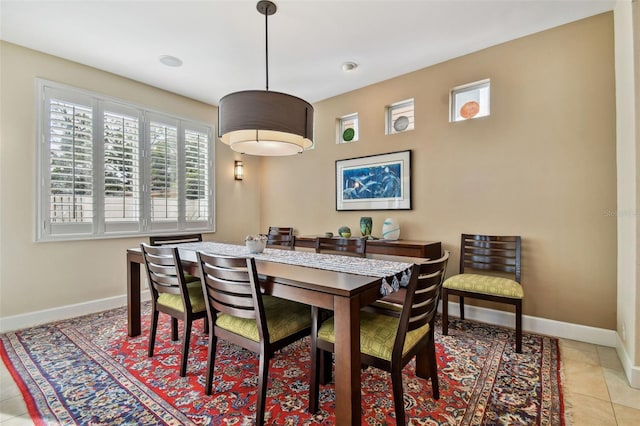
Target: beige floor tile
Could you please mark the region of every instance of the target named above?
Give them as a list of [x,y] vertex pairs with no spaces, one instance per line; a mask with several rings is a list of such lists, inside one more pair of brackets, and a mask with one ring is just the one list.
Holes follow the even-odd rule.
[[618,354],[615,348],[608,347],[604,346],[596,346],[596,347],[600,361],[600,365],[604,368],[608,368],[610,369],[623,371],[622,365],[618,356]]
[[564,386],[566,390],[588,396],[594,397],[606,401],[611,401],[602,368],[596,365],[569,360],[563,360]]
[[23,416],[13,417],[5,421],[0,422],[0,426],[33,426],[34,424],[32,420],[29,415],[25,415]]
[[595,345],[587,343],[564,339],[560,339],[561,360],[570,360],[596,365],[600,365],[600,359]]
[[4,421],[14,417],[20,416],[28,413],[26,405],[22,396],[18,396],[11,398],[0,401],[0,421]]
[[616,420],[611,403],[600,399],[567,391],[565,397],[565,410],[567,414],[567,424],[578,426],[616,426]]
[[614,403],[613,406],[614,412],[618,426],[636,426],[640,424],[640,410],[620,405]]
[[[623,371],[615,370],[604,368],[603,372],[610,396],[612,402],[624,406],[640,410],[640,390],[631,388]],[[640,424],[640,417],[638,420],[638,424]]]
[[10,398],[21,395],[21,393],[17,385],[7,371],[7,374],[0,374],[0,400],[4,400]]

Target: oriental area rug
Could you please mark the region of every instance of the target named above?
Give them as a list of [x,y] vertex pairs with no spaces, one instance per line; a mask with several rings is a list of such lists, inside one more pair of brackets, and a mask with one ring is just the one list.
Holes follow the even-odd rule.
[[[186,378],[179,377],[180,342],[170,342],[170,320],[161,313],[154,358],[147,357],[149,304],[144,307],[142,335],[132,338],[127,337],[126,307],[0,335],[2,359],[21,390],[35,425],[254,425],[258,362],[257,356],[232,344],[219,340],[212,396],[204,395],[204,378],[206,370],[207,336],[202,332],[202,321],[195,322]],[[565,425],[565,420],[557,339],[528,333],[523,334],[523,354],[514,353],[513,330],[473,322],[452,319],[449,336],[441,336],[439,323],[436,329],[436,346],[439,369],[440,400],[432,399],[431,381],[415,377],[413,360],[403,369],[404,400],[408,425]],[[309,341],[308,337],[283,349],[271,360],[266,405],[265,423],[271,425],[335,425],[333,384],[320,387],[320,411],[313,414],[307,413],[310,366]],[[394,425],[395,421],[390,374],[370,367],[362,371],[362,425]]]

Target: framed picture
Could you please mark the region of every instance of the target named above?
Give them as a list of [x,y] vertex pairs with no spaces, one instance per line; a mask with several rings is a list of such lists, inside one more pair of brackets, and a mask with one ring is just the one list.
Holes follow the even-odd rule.
[[354,158],[336,161],[336,210],[411,210],[411,150],[397,152]]

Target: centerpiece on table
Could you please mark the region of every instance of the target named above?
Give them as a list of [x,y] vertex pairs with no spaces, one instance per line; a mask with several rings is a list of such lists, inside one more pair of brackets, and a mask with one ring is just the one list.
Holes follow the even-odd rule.
[[267,236],[263,234],[256,235],[249,235],[245,237],[245,244],[250,254],[255,254],[262,253],[266,247],[267,240]]

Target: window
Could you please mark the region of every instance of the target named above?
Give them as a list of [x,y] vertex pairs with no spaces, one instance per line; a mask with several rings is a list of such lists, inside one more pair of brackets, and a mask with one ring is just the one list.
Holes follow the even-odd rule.
[[354,142],[359,139],[358,122],[358,114],[354,113],[340,118],[338,120],[338,124],[337,128],[338,132],[337,139],[337,143],[345,143]]
[[386,134],[394,134],[412,130],[414,129],[414,100],[412,99],[407,100],[395,103],[387,107]]
[[462,121],[468,119],[477,118],[490,115],[490,79],[484,80],[456,87],[451,91],[450,100],[451,109],[450,112],[450,122]]
[[37,149],[39,169],[38,185],[37,240],[82,239],[197,230],[204,231],[213,230],[213,172],[212,127],[152,111],[103,96],[38,79],[39,111]]

